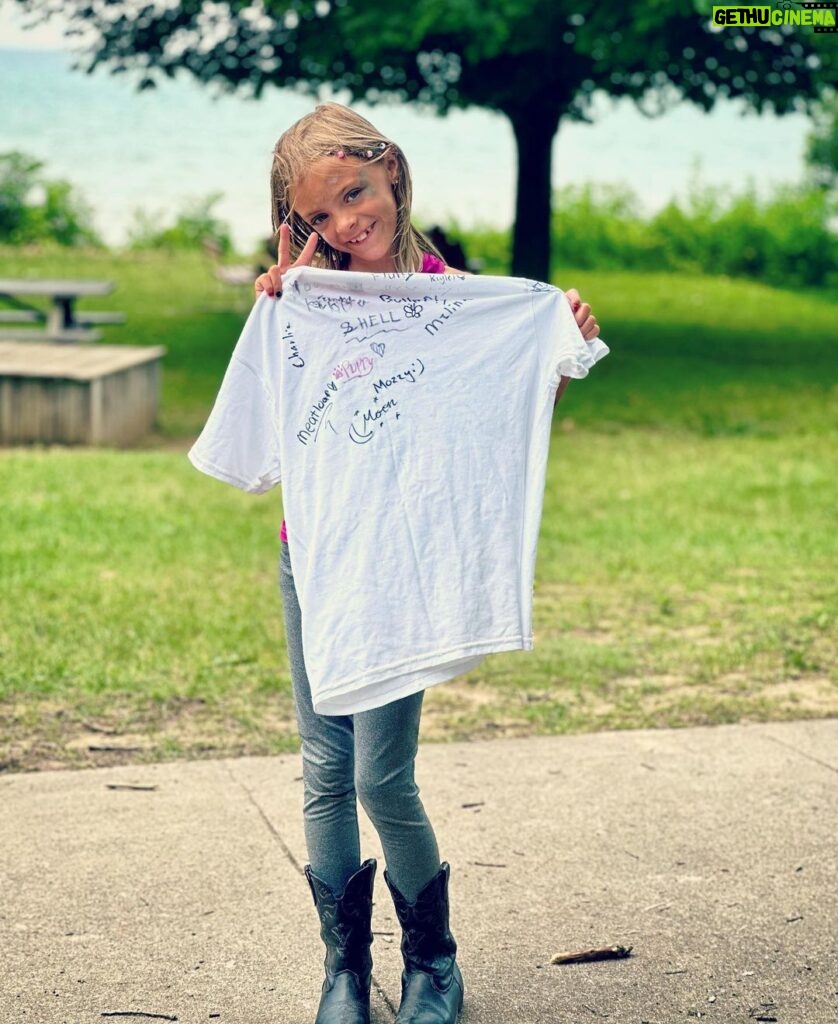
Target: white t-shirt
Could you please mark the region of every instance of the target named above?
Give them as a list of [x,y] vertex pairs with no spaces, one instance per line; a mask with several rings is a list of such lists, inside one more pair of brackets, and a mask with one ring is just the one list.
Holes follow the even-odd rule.
[[291,562],[301,609],[304,657],[316,713],[351,714],[377,707],[473,669],[487,653],[532,648],[532,589],[554,399],[561,375],[580,378],[609,350],[600,340],[585,343],[562,291],[525,279],[433,274],[369,274],[302,268],[287,273],[281,300],[259,297],[239,339],[209,420],[188,456],[199,470],[251,493],[261,493],[282,482]]

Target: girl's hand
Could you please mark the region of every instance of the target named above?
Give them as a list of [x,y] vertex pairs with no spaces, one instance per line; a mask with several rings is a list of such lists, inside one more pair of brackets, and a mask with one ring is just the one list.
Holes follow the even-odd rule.
[[598,336],[600,329],[595,317],[591,315],[591,308],[589,304],[583,303],[577,290],[569,289],[566,294],[578,326],[585,340],[590,341]]
[[280,228],[280,235],[278,247],[278,264],[273,266],[265,273],[259,276],[255,283],[255,291],[258,298],[259,293],[264,292],[269,296],[281,295],[282,290],[282,277],[288,270],[298,266],[310,266],[319,240],[318,232],[312,232],[308,239],[304,248],[297,260],[292,264],[290,260],[290,227],[286,224],[282,224]]

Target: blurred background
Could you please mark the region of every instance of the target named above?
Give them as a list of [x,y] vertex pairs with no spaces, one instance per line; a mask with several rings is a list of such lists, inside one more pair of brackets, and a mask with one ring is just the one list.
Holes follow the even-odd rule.
[[[413,168],[416,224],[438,230],[473,271],[536,277],[579,290],[594,309],[613,354],[584,383],[574,384],[557,409],[536,587],[537,651],[529,657],[501,656],[428,696],[425,736],[448,738],[838,714],[835,631],[836,237],[836,34],[794,24],[758,29],[714,26],[705,4],[420,3],[408,14],[376,2],[87,6],[74,0],[4,0],[0,5],[0,286],[0,349],[0,497],[4,526],[0,540],[0,770],[285,750],[296,744],[274,572],[281,494],[249,499],[199,477],[183,457],[206,417],[252,299],[252,279],[268,262],[270,153],[277,136],[320,98],[351,102],[403,148]],[[43,356],[27,326],[51,324],[56,279],[109,284],[94,299],[79,288],[60,342],[65,365],[89,351],[166,349],[149,425],[126,441],[19,435],[8,424],[23,417],[22,359],[38,380],[58,341]]]
[[[42,25],[18,3],[6,0],[0,6],[0,85],[3,147],[42,162],[32,184],[57,179],[69,184],[85,228],[108,246],[135,245],[192,213],[217,221],[218,234],[239,253],[251,253],[270,232],[268,177],[272,144],[282,131],[314,105],[310,98],[268,83],[257,101],[244,90],[224,93],[221,81],[202,82],[182,69],[172,80],[158,75],[156,88],[137,89],[146,76],[146,60],[114,77],[103,67],[89,75],[73,68],[81,43],[67,33],[71,22],[59,13]],[[558,209],[592,213],[591,205],[648,221],[672,205],[687,213],[702,189],[716,196],[721,207],[748,197],[766,203],[813,178],[813,117],[800,109],[777,114],[765,87],[766,107],[757,113],[746,97],[720,97],[709,114],[694,103],[669,101],[669,107],[656,117],[644,112],[633,99],[600,88],[590,92],[587,124],[567,114],[553,142],[552,188],[566,190]],[[466,231],[474,228],[509,229],[515,213],[516,147],[510,119],[497,110],[473,105],[463,111],[454,104],[443,119],[433,115],[433,104],[403,103],[391,94],[375,108],[360,101],[358,108],[403,146],[417,180],[415,211],[419,223]],[[445,154],[445,185],[440,187],[441,154]],[[820,118],[834,117],[834,113],[827,103]],[[830,153],[817,151],[829,167]]]

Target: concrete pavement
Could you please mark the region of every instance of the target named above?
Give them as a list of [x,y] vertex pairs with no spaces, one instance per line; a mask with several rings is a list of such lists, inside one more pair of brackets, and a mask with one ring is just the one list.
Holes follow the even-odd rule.
[[[599,1021],[662,1024],[684,1021],[838,1024],[838,720],[422,746],[418,761],[419,785],[451,871],[452,925],[467,986],[463,1024],[587,1024]],[[299,757],[276,757],[0,776],[0,1024],[82,1024],[168,1020],[230,1024],[311,1024],[323,973],[316,915],[301,869],[305,861]],[[400,961],[396,920],[381,875],[376,882],[373,1024],[393,1022],[398,1001]],[[550,966],[554,952],[614,944],[634,946],[629,959],[567,966]],[[364,856],[381,854],[372,829],[364,818]]]

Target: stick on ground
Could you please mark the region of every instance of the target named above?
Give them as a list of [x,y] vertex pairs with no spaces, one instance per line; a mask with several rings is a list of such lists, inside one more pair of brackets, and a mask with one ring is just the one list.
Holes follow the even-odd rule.
[[162,1020],[166,1021],[175,1022],[179,1019],[174,1015],[153,1013],[141,1011],[103,1011],[100,1016],[107,1017],[133,1017]]
[[626,958],[630,955],[632,948],[618,945],[608,947],[571,952],[557,953],[551,959],[550,964],[582,963],[602,960]]

